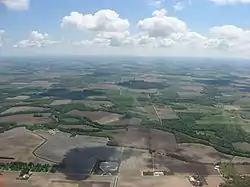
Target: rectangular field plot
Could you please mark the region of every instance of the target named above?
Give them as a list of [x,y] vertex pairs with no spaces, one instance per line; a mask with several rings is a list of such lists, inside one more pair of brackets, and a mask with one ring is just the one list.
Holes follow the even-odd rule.
[[114,122],[119,121],[120,117],[122,117],[122,115],[114,113],[99,111],[84,111],[74,110],[68,113],[68,114],[72,116],[81,117],[85,117],[93,121],[97,122],[101,124],[108,124]]
[[163,108],[155,107],[157,114],[158,115],[160,119],[174,119],[178,118],[177,114],[170,108],[165,107]]
[[177,146],[175,136],[171,133],[169,133],[164,131],[151,129],[143,128],[128,128],[128,130],[122,129],[118,130],[106,131],[109,133],[113,136],[120,146],[136,148],[143,149],[151,149],[156,151],[165,152],[171,151],[175,150]]
[[162,177],[121,177],[119,184],[119,187],[167,187],[193,187],[186,177],[184,176],[166,176]]
[[188,175],[192,174],[207,175],[216,175],[219,173],[214,169],[214,165],[212,164],[201,164],[189,163],[172,158],[167,156],[161,155],[160,156],[159,154],[154,156],[154,169],[158,170],[169,171],[170,171],[177,174],[183,174]]
[[[1,134],[0,135],[0,140],[1,144],[0,149],[0,153],[1,157],[7,157],[14,158],[15,161],[28,162],[35,162],[39,160],[37,158],[33,156],[32,151],[41,144],[44,140],[40,137],[34,134],[30,131],[25,129],[26,128],[16,128],[11,130],[10,130]],[[14,160],[9,160],[12,161]]]
[[51,183],[47,186],[50,187],[79,187],[79,184],[77,182],[73,182],[59,181],[51,181]]
[[0,123],[17,123],[19,125],[26,125],[43,124],[47,124],[51,122],[52,121],[49,117],[50,114],[44,113],[43,112],[42,117],[34,117],[34,114],[24,114],[14,115],[2,117],[0,117]]
[[46,187],[110,187],[110,183],[108,182],[94,182],[88,181],[80,182],[76,182],[60,181],[53,181]]
[[121,156],[122,160],[120,166],[120,171],[121,175],[128,176],[139,176],[141,175],[141,171],[152,171],[152,159],[151,155],[148,150],[140,150],[136,149],[124,148]]
[[159,130],[151,129],[150,130],[150,143],[151,149],[152,149],[159,152],[164,152],[175,151],[177,147],[177,145],[175,137],[172,133],[167,132]]
[[[59,162],[63,160],[64,156],[71,150],[75,150],[73,149],[77,148],[80,150],[85,148],[89,148],[93,147],[93,148],[105,146],[107,142],[106,138],[97,137],[83,136],[69,137],[70,135],[66,133],[59,132],[54,135],[49,135],[49,133],[42,131],[40,134],[48,139],[46,143],[39,149],[36,152],[38,155],[47,159],[51,160],[55,162]],[[96,151],[98,152],[99,151],[95,150]]]
[[226,162],[230,162],[232,158],[232,156],[223,154],[217,151],[213,148],[212,147],[199,144],[191,143],[183,143],[179,145],[177,154],[186,158],[189,160],[198,162],[203,163],[211,163]]
[[143,128],[129,128],[127,132],[125,129],[106,131],[113,136],[120,146],[129,147],[139,148],[143,149],[147,149],[149,146],[149,129]]
[[7,114],[15,113],[20,112],[26,112],[30,111],[39,112],[47,109],[40,107],[25,106],[21,106],[19,107],[14,107],[10,108],[7,110],[1,113],[2,115]]

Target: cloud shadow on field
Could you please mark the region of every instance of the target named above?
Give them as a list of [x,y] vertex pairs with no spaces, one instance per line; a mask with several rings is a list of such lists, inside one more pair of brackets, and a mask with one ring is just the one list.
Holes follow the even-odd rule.
[[74,148],[70,150],[65,154],[63,159],[60,164],[61,166],[59,172],[65,174],[67,180],[74,180],[79,181],[88,179],[94,166],[98,160],[119,162],[119,164],[123,161],[131,157],[132,155],[132,150],[130,149],[125,149],[122,154],[122,157],[121,154],[121,148],[117,147],[110,147],[102,146],[100,147],[94,147],[78,148]]

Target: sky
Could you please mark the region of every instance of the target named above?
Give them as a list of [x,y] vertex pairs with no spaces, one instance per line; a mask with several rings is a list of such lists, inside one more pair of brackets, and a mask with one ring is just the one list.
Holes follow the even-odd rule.
[[0,55],[4,56],[55,55],[113,55],[168,56],[223,57],[229,58],[234,57],[250,58],[250,0],[0,0]]

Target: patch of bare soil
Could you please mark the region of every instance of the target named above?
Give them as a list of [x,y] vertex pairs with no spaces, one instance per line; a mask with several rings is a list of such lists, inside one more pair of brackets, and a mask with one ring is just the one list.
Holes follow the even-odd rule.
[[178,117],[176,113],[170,108],[163,108],[155,107],[156,110],[158,115],[161,119],[177,119]]
[[140,128],[130,127],[132,128],[116,130],[108,131],[107,132],[113,136],[120,146],[131,147],[145,149],[151,149],[156,151],[165,152],[173,151],[177,148],[176,140],[173,134],[164,131],[156,130],[145,128]]
[[7,100],[25,100],[29,98],[30,98],[30,96],[20,95],[21,96],[11,97],[7,98]]
[[71,103],[71,100],[70,100],[64,99],[66,100],[57,100],[53,101],[50,105],[54,106],[59,105],[66,105]]
[[122,125],[133,126],[137,126],[141,124],[141,119],[139,118],[132,117],[134,118],[126,119],[121,119],[117,121],[111,122],[113,123],[108,123],[111,125]]
[[183,144],[179,144],[179,148],[177,154],[185,157],[190,160],[191,160],[202,163],[216,163],[221,161],[222,162],[229,162],[232,158],[232,156],[223,154],[215,150],[214,148],[207,146],[199,144],[189,143],[181,143]]
[[20,106],[18,107],[14,107],[10,108],[0,114],[8,114],[20,112],[26,111],[24,112],[28,111],[32,111],[39,112],[46,110],[44,108],[40,107],[24,106]]
[[150,140],[151,148],[156,151],[165,151],[163,152],[175,151],[177,147],[177,145],[175,137],[172,133],[167,132],[159,130],[151,129],[150,132]]
[[21,114],[19,115],[14,115],[2,117],[0,117],[0,123],[16,123],[20,125],[22,124],[26,125],[41,124],[46,124],[51,122],[52,121],[48,116],[48,114],[43,114],[42,113],[43,117],[34,117],[34,115],[32,114]]
[[173,176],[155,177],[127,177],[125,176],[120,179],[119,187],[167,187],[165,186],[174,187],[193,187],[186,177],[187,176],[183,176],[179,175],[177,176]]
[[183,174],[189,174],[187,175],[193,174],[197,174],[206,176],[209,175],[217,175],[218,173],[214,168],[214,164],[193,163],[185,162],[169,156],[167,156],[160,154],[156,154],[154,157],[154,165],[155,169],[160,170],[166,171],[170,171],[174,173]]
[[115,84],[109,84],[105,83],[101,84],[102,83],[98,84],[91,84],[89,88],[93,89],[97,89],[110,90],[117,90],[121,88],[117,85]]
[[33,157],[32,151],[41,144],[44,140],[30,131],[22,127],[18,128],[16,128],[5,132],[1,134],[0,135],[0,140],[1,144],[0,149],[0,153],[1,157],[14,157],[15,161],[28,162],[38,162],[36,161],[42,162],[34,156]]
[[121,116],[120,114],[110,114],[110,115],[103,117],[100,119],[95,122],[97,122],[101,124],[110,124],[110,123],[118,121]]
[[238,150],[243,151],[250,152],[250,144],[245,142],[240,142],[242,143],[238,142],[240,143],[234,143],[233,146]]
[[69,115],[79,117],[85,117],[93,121],[97,122],[101,124],[106,124],[111,123],[115,121],[118,121],[119,119],[122,115],[108,112],[98,111],[85,111],[73,110],[68,113]]
[[250,174],[250,165],[236,164],[234,166],[238,173],[239,172],[241,174]]

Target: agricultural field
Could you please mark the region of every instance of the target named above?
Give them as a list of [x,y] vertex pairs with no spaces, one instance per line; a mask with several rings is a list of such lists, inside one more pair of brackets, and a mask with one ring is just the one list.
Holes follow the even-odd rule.
[[32,111],[35,112],[40,112],[46,110],[45,108],[38,107],[24,106],[20,106],[18,107],[14,107],[10,108],[0,114],[3,115],[15,113],[22,112]]
[[119,172],[120,170],[121,175],[128,176],[139,176],[141,175],[141,171],[152,171],[152,157],[147,150],[141,150],[128,148],[124,148],[124,153],[120,156],[122,157],[122,161],[120,165]]
[[46,113],[43,113],[41,117],[36,117],[35,114],[22,114],[12,115],[1,117],[0,118],[0,123],[6,124],[11,123],[17,124],[20,125],[26,125],[43,124],[47,124],[53,121],[49,118],[50,114]]
[[177,154],[181,155],[190,159],[196,162],[205,163],[210,163],[214,164],[220,162],[229,162],[231,161],[233,157],[232,156],[223,154],[215,150],[214,148],[207,146],[199,144],[198,144],[182,143],[184,144],[179,144]]
[[177,144],[174,136],[172,133],[164,132],[159,130],[155,130],[146,128],[141,128],[131,127],[127,129],[129,130],[122,129],[118,130],[105,131],[108,133],[109,132],[113,138],[117,141],[119,146],[120,145],[126,147],[130,147],[142,149],[151,149],[160,152],[166,152],[173,151],[177,148]]
[[86,148],[86,152],[90,151],[91,154],[91,147],[93,151],[98,151],[98,148],[101,147],[105,146],[107,142],[107,138],[83,136],[78,136],[70,138],[70,134],[60,132],[53,135],[50,134],[45,131],[39,131],[41,130],[35,132],[48,140],[46,142],[40,149],[36,150],[36,154],[40,156],[39,157],[47,159],[57,163],[60,163],[64,158],[69,159],[66,156],[72,152],[73,155],[74,153],[74,148],[77,149],[85,151],[84,148]]
[[178,118],[178,117],[174,111],[170,108],[164,107],[158,108],[160,107],[155,107],[157,115],[158,115],[160,119],[174,119]]
[[71,103],[71,100],[54,100],[50,105],[54,106],[61,105],[66,105]]
[[[138,177],[123,177],[120,179],[120,183],[119,187],[143,187],[152,187],[152,186],[156,187],[175,186],[188,187],[192,187],[191,183],[189,183],[188,179],[184,176],[166,176],[162,177],[158,177],[157,180],[155,178],[147,177],[142,178]],[[214,187],[216,187],[215,185]]]
[[100,111],[83,111],[73,110],[68,113],[68,115],[78,117],[84,117],[89,119],[100,124],[110,124],[110,123],[118,121],[122,116],[123,115],[112,113]]
[[[16,59],[8,58],[0,61],[0,141],[3,145],[0,149],[0,156],[3,157],[2,162],[6,162],[6,157],[14,157],[14,161],[53,163],[59,164],[60,168],[54,176],[61,174],[68,180],[78,181],[77,177],[87,176],[90,178],[98,174],[91,174],[93,168],[98,167],[98,162],[109,161],[117,162],[119,166],[119,172],[118,186],[159,186],[166,185],[190,187],[187,176],[194,174],[203,175],[207,178],[208,187],[216,187],[223,182],[214,168],[214,164],[233,162],[240,173],[249,173],[250,155],[250,88],[249,79],[250,65],[246,63],[242,67],[240,62],[235,63],[208,59],[179,59],[171,58],[167,59],[143,58],[88,57],[62,58]],[[168,171],[175,175],[157,180],[141,176],[141,171],[154,171]],[[63,183],[64,186],[105,186],[109,184],[79,183]],[[62,184],[56,180],[46,185],[49,187],[58,186]]]
[[82,181],[71,181],[67,179],[67,176],[60,174],[36,173],[32,174],[29,180],[16,180],[17,176],[18,177],[19,173],[15,172],[4,172],[4,173],[1,177],[1,181],[3,185],[10,187],[62,187],[109,187],[112,180],[113,179],[105,175],[105,180],[104,178],[92,177],[86,180]]
[[[39,159],[35,157],[32,152],[41,144],[43,143],[44,139],[43,139],[30,131],[22,127],[19,127],[6,132],[0,134],[0,139],[1,145],[0,150],[0,154],[3,159],[3,157],[10,158],[5,161],[10,161],[29,162],[39,162],[43,161]],[[1,158],[0,161],[1,163]]]

